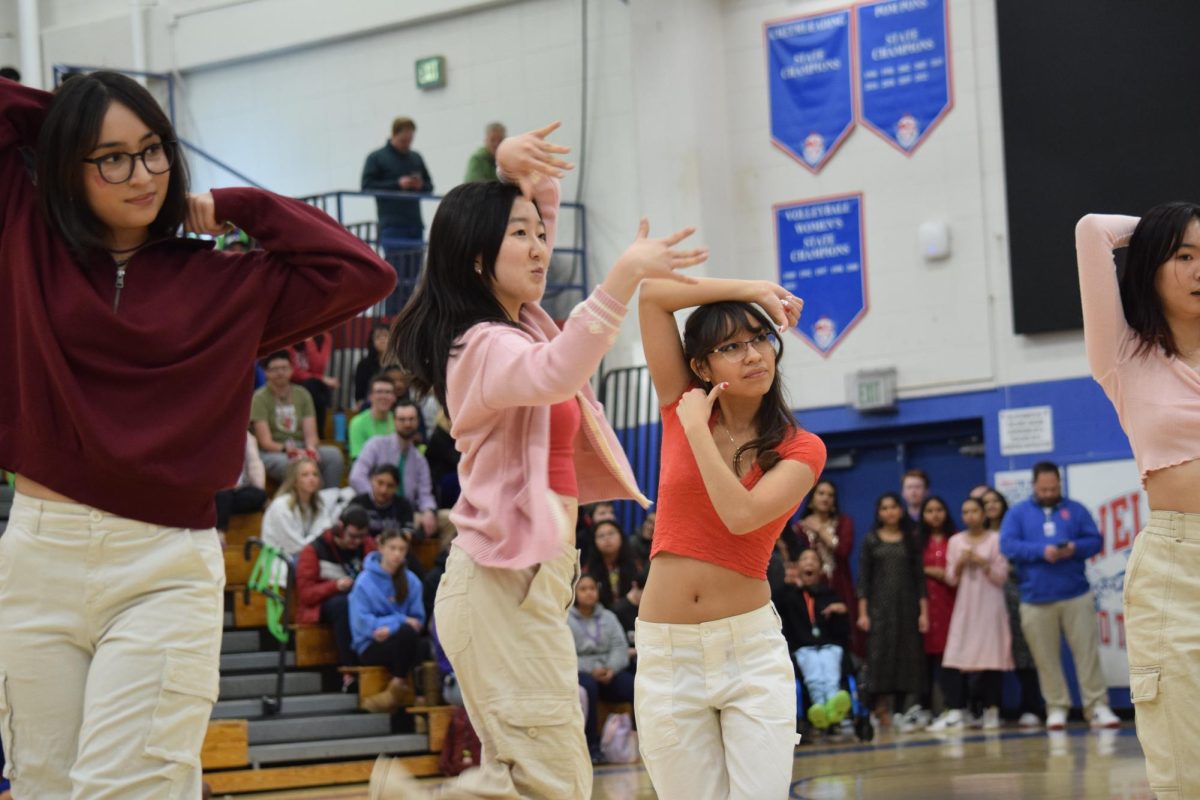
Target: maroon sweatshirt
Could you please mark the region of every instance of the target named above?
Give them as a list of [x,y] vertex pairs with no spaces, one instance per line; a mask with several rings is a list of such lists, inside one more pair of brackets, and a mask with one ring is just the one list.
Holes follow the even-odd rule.
[[174,238],[143,248],[129,262],[119,305],[114,313],[116,267],[104,252],[81,264],[42,217],[24,150],[33,146],[52,95],[0,79],[0,468],[21,474],[81,503],[133,519],[166,526],[205,528],[214,525],[214,494],[234,483],[241,469],[252,390],[254,359],[333,327],[389,294],[396,279],[392,268],[333,219],[307,204],[256,189],[213,190],[217,218],[233,222],[260,242],[264,249],[240,255],[214,251],[211,242]]

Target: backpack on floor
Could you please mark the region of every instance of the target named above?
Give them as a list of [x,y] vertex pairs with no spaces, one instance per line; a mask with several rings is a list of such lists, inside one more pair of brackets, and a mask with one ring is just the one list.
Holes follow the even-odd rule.
[[607,718],[601,735],[601,752],[608,763],[635,763],[639,757],[638,733],[633,730],[632,719],[630,713],[612,713]]
[[481,744],[464,707],[456,707],[453,713],[439,759],[439,771],[447,777],[453,777],[480,764],[481,760]]

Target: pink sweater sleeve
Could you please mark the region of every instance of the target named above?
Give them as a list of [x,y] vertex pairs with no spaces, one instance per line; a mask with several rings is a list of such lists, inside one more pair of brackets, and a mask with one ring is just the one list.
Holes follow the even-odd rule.
[[1138,222],[1138,218],[1116,215],[1088,214],[1080,220],[1076,228],[1076,243],[1079,279],[1083,314],[1085,343],[1089,364],[1094,378],[1102,383],[1118,364],[1122,345],[1130,337],[1131,331],[1124,316],[1120,295],[1113,251],[1126,246]]

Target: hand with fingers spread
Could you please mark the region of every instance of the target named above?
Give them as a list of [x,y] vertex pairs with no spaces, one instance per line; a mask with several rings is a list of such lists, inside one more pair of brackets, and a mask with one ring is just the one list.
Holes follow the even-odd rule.
[[570,148],[547,141],[546,137],[560,127],[561,122],[555,122],[540,129],[504,139],[498,147],[496,153],[496,162],[505,180],[518,186],[525,197],[532,200],[535,187],[543,176],[561,178],[566,170],[573,169],[573,165],[557,157],[570,152]]
[[708,435],[708,424],[712,414],[713,407],[717,399],[728,387],[728,383],[721,383],[714,386],[711,391],[707,392],[700,388],[691,389],[681,396],[677,409],[677,415],[681,425],[686,432],[701,432]]
[[613,271],[619,270],[638,280],[660,278],[691,284],[697,283],[695,279],[677,271],[707,261],[708,250],[704,248],[685,250],[671,249],[696,231],[690,226],[661,239],[649,239],[649,221],[644,218],[640,222],[637,237],[617,261]]
[[198,194],[188,193],[187,198],[187,213],[185,223],[185,231],[192,233],[216,236],[227,232],[232,229],[231,223],[218,221],[216,217],[214,198],[210,192]]

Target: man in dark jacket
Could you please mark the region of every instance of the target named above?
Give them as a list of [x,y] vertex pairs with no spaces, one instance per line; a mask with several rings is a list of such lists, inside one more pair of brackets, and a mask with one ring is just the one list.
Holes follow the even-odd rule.
[[326,623],[332,626],[340,665],[348,666],[357,664],[357,657],[351,643],[348,598],[355,579],[360,572],[367,554],[377,549],[375,539],[369,535],[369,519],[367,510],[352,504],[343,512],[337,525],[327,530],[303,549],[298,557],[296,571],[298,606],[296,618],[298,624]]

